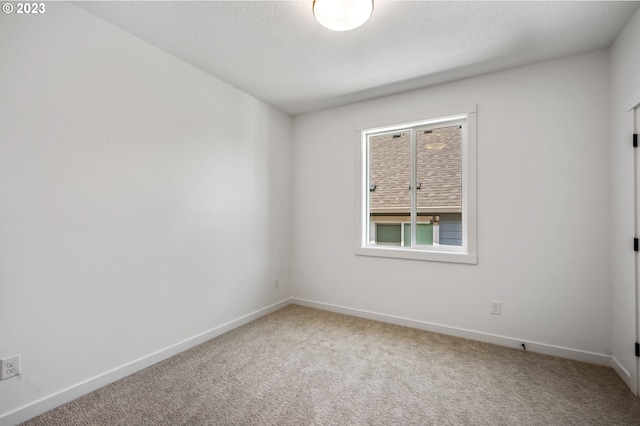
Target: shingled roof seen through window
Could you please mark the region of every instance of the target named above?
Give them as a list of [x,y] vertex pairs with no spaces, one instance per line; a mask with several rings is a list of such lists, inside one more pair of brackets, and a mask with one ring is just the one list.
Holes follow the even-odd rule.
[[[416,136],[417,150],[417,181],[422,185],[417,192],[417,206],[419,212],[436,212],[459,210],[462,204],[462,131],[458,125],[417,132]],[[397,208],[400,212],[410,208],[410,170],[411,152],[409,131],[371,136],[369,140],[370,183],[376,185],[375,191],[369,192],[371,210]]]

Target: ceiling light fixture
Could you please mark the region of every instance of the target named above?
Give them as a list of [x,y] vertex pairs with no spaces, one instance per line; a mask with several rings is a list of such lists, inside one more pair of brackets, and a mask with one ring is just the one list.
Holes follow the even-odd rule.
[[373,10],[373,0],[313,0],[313,12],[316,19],[320,24],[329,29],[336,31],[346,31],[357,28],[365,23],[371,15]]

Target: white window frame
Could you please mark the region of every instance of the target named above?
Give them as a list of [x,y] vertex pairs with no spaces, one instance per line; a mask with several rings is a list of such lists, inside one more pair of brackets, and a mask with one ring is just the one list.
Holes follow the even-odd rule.
[[[356,126],[355,132],[357,151],[357,196],[358,202],[355,255],[359,255],[472,264],[477,264],[477,204],[476,185],[477,105],[469,105],[397,118],[382,119]],[[427,126],[459,119],[466,119],[462,141],[462,227],[463,243],[461,247],[440,245],[408,247],[369,245],[367,232],[369,225],[368,199],[369,201],[367,140],[369,134],[405,129],[409,127]],[[413,169],[411,180],[415,180],[415,173]],[[412,210],[416,204],[412,201]]]

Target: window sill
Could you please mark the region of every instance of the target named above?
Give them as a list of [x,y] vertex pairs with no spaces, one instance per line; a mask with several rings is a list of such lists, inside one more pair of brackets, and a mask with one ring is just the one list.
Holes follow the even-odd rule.
[[473,264],[477,264],[477,255],[464,252],[442,251],[437,251],[392,247],[394,248],[380,247],[372,247],[356,247],[355,252],[356,255],[404,259],[433,261],[454,263]]

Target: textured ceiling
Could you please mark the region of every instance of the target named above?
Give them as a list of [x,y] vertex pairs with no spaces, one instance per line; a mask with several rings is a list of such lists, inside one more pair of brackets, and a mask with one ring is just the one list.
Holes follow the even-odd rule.
[[371,19],[360,28],[346,32],[332,32],[316,23],[311,10],[312,0],[304,1],[248,1],[76,2],[77,6],[220,79],[292,115],[308,112],[549,59],[609,47],[640,6],[640,2],[477,2],[377,1]]

